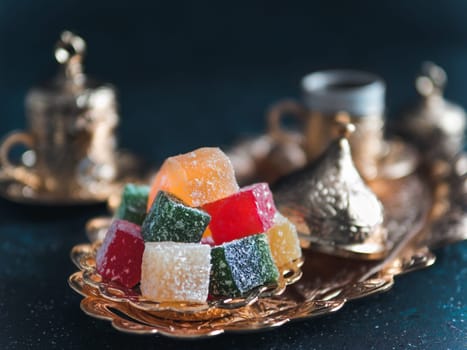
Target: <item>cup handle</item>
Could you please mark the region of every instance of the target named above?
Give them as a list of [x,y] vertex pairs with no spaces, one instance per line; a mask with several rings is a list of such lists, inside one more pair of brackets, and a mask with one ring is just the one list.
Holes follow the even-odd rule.
[[283,117],[287,114],[297,119],[301,124],[305,125],[306,115],[307,112],[305,107],[297,101],[288,99],[280,101],[273,105],[270,109],[267,116],[268,126],[268,133],[276,142],[281,143],[291,142],[303,144],[304,138],[284,129],[281,122]]
[[40,184],[40,180],[37,175],[23,166],[17,165],[11,163],[9,157],[10,152],[13,146],[20,144],[24,145],[30,149],[34,149],[34,139],[30,134],[20,131],[13,131],[4,138],[0,146],[0,160],[2,177],[13,179],[26,185],[34,189],[38,188]]

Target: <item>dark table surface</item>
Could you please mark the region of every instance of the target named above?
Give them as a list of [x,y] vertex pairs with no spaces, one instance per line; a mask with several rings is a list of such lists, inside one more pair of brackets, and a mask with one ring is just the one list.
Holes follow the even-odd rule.
[[305,321],[295,322],[267,332],[246,334],[227,334],[210,339],[194,341],[178,341],[156,335],[150,336],[127,335],[114,330],[109,323],[86,316],[79,308],[81,298],[68,287],[66,279],[75,269],[69,259],[69,251],[72,246],[85,241],[83,226],[86,220],[94,215],[102,214],[105,210],[101,205],[88,208],[50,209],[31,207],[27,208],[0,200],[1,219],[0,230],[0,323],[0,349],[80,349],[119,348],[198,349],[213,348],[234,349],[245,348],[268,349],[343,349],[348,348],[379,349],[463,349],[467,344],[466,310],[467,242],[436,250],[437,262],[428,269],[398,277],[393,288],[389,292],[348,303],[338,313]]
[[[55,69],[50,50],[61,29],[73,28],[88,38],[87,70],[119,87],[121,107],[120,144],[156,164],[169,155],[190,150],[203,145],[227,146],[242,134],[257,134],[264,131],[264,112],[271,103],[283,96],[299,96],[298,82],[301,76],[313,70],[336,67],[352,67],[380,73],[388,84],[388,117],[394,116],[400,106],[414,97],[413,78],[422,60],[432,59],[445,67],[449,75],[448,97],[467,107],[467,62],[465,18],[465,3],[448,0],[441,6],[434,1],[362,1],[347,3],[304,1],[294,6],[283,7],[283,2],[269,1],[266,5],[259,1],[233,7],[196,4],[146,1],[96,1],[75,0],[56,2],[50,0],[21,2],[6,0],[0,3],[0,135],[25,126],[23,100],[29,86],[50,76]],[[288,324],[268,332],[248,334],[228,334],[201,341],[179,341],[157,336],[136,336],[119,333],[107,322],[88,317],[78,308],[81,298],[68,287],[67,278],[75,269],[68,256],[74,244],[85,242],[84,225],[88,219],[105,213],[105,206],[54,208],[17,205],[0,198],[0,349],[165,348],[169,349],[242,348],[271,349],[462,349],[467,347],[467,242],[436,250],[437,262],[428,269],[397,277],[394,287],[386,293],[351,302],[336,314]]]

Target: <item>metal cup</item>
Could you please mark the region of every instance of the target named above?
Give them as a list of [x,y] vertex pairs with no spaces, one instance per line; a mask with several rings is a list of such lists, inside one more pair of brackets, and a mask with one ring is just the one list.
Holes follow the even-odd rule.
[[[26,97],[27,131],[14,131],[6,137],[0,147],[0,160],[2,164],[2,171],[11,179],[29,186],[38,192],[43,191],[67,197],[83,190],[92,190],[92,184],[112,181],[116,176],[116,161],[115,156],[116,142],[114,131],[118,123],[118,118],[115,93],[112,87],[91,82],[82,72],[81,60],[84,54],[85,46],[83,39],[69,32],[63,32],[55,50],[56,59],[62,64],[60,73],[53,81],[44,86],[32,89]],[[23,144],[30,150],[23,155],[23,165],[12,164],[9,155],[12,148],[18,144]]]
[[347,114],[350,122],[356,126],[356,131],[349,139],[352,149],[352,155],[359,171],[365,178],[374,178],[377,173],[377,164],[384,147],[383,138],[385,99],[385,83],[380,77],[366,72],[350,70],[328,70],[313,73],[304,77],[301,83],[303,94],[302,102],[298,102],[290,100],[282,101],[273,106],[268,117],[269,125],[269,134],[277,140],[291,140],[290,133],[283,128],[281,122],[284,115],[291,115],[297,118],[301,123],[302,140],[300,142],[306,153],[309,161],[315,160],[328,146],[337,135],[335,122],[337,114]]

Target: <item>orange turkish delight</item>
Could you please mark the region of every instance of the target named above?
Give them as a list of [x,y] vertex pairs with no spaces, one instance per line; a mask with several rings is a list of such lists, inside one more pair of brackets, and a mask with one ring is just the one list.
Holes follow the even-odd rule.
[[302,253],[297,232],[295,225],[286,218],[277,212],[274,218],[273,226],[266,232],[274,261],[278,267],[280,267],[292,261],[301,257]]
[[232,165],[228,157],[218,148],[214,148],[204,147],[188,153],[167,158],[154,179],[148,201],[148,211],[159,191],[166,191],[177,197],[190,206],[195,207],[224,198],[238,191],[238,185],[236,181]]

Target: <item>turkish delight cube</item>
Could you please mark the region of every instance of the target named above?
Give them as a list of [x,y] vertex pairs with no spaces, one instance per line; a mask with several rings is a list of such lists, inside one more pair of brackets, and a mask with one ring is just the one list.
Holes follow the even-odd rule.
[[300,243],[295,225],[279,213],[276,213],[273,226],[266,232],[271,250],[272,255],[276,265],[280,267],[302,256],[302,251],[300,245]]
[[279,277],[279,272],[273,260],[267,238],[264,234],[257,234],[248,236],[241,239],[235,240],[213,248],[211,252],[212,262],[210,288],[210,294],[214,296],[233,297],[240,296],[253,289],[259,286],[271,284],[277,282]]
[[141,235],[139,226],[133,223],[123,220],[115,219],[112,223],[101,246],[98,250],[96,256],[96,264],[97,272],[101,275],[103,279],[117,282],[129,288],[133,287],[140,282],[141,274],[141,269],[142,257],[144,249],[144,242]]
[[238,185],[236,181],[232,165],[228,157],[218,148],[212,148],[206,147],[184,154],[167,158],[158,172],[153,182],[147,205],[147,210],[149,210],[158,192],[162,190],[169,192],[179,198],[188,205],[194,207],[199,207],[206,203],[211,202],[230,195],[238,191]]
[[267,183],[258,183],[241,189],[240,191],[230,196],[211,203],[205,204],[202,208],[211,215],[211,221],[209,225],[213,239],[216,244],[220,244],[247,236],[253,234],[264,233],[272,226],[276,209],[274,203],[272,194]]
[[140,288],[143,296],[149,299],[157,301],[177,301],[201,303],[207,300],[209,288],[209,280],[211,264],[210,249],[208,245],[192,243],[158,242],[146,242],[142,263],[142,272]]
[[122,195],[121,201],[120,205],[117,210],[116,215],[117,218],[132,222],[138,225],[141,225],[146,215],[146,208],[150,189],[149,186],[130,184],[126,184],[123,190]]
[[187,206],[178,199],[167,192],[160,191],[154,201],[152,206],[145,219],[142,226],[142,234],[145,241],[154,241],[158,242],[165,241],[192,243],[200,242],[203,234],[210,221],[210,215],[201,210]]

